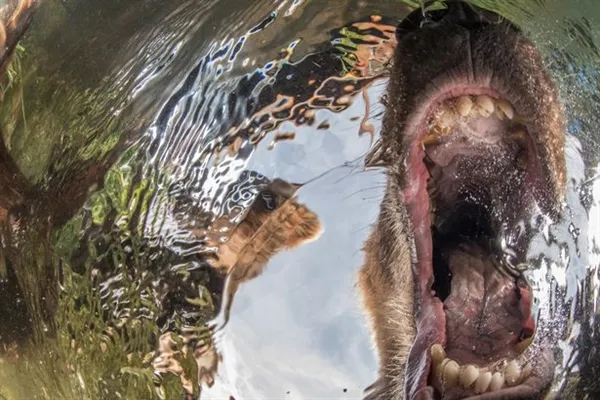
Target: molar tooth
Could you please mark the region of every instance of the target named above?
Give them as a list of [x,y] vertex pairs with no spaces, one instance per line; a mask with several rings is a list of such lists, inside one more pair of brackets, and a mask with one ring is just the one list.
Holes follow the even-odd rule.
[[492,378],[489,387],[489,391],[493,392],[498,391],[503,388],[504,382],[504,375],[500,372],[495,372],[492,376]]
[[458,112],[461,116],[466,117],[471,111],[473,106],[473,102],[469,96],[463,95],[465,96],[460,96],[456,101],[456,108]]
[[519,364],[515,360],[511,360],[506,366],[504,371],[506,382],[508,386],[512,386],[516,385],[519,380],[521,372]]
[[497,106],[508,119],[511,120],[514,118],[514,110],[511,104],[507,101],[503,99],[499,99],[495,102]]
[[477,379],[479,375],[479,369],[473,365],[469,365],[464,367],[460,374],[459,378],[461,385],[465,388],[469,388]]
[[446,358],[446,354],[444,349],[442,345],[441,345],[437,343],[431,347],[431,356],[433,365],[438,365]]
[[449,109],[444,109],[441,113],[437,119],[437,121],[438,125],[442,128],[447,128],[453,125],[455,121],[455,117],[453,112]]
[[492,380],[492,373],[488,371],[480,374],[476,381],[475,386],[475,392],[476,394],[480,394],[486,392]]
[[494,113],[495,107],[494,102],[492,98],[486,95],[480,95],[476,97],[476,103],[478,106],[479,112],[481,116],[487,117]]
[[442,369],[442,378],[443,382],[446,387],[452,387],[456,386],[458,382],[459,370],[460,368],[457,362],[451,359],[445,359],[442,363],[441,367]]
[[449,135],[451,132],[450,126],[442,126],[441,123],[442,123],[438,118],[429,128],[429,129],[422,139],[422,145],[426,146],[437,143],[440,137]]
[[446,136],[450,134],[451,132],[451,128],[448,126],[442,126],[444,127],[440,127],[440,135],[442,136]]

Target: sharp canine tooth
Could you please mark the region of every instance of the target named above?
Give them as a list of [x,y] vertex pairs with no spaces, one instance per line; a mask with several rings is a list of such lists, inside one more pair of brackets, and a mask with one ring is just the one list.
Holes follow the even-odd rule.
[[[516,350],[520,353],[522,353],[532,342],[534,337],[532,334],[532,336],[520,342],[516,345]],[[520,134],[523,135],[524,135],[524,133]],[[523,137],[524,138],[519,138],[521,139],[525,138]]]
[[521,373],[521,381],[524,381],[528,379],[532,371],[532,365],[530,364],[528,364],[524,366]]
[[457,362],[453,360],[449,359],[445,359],[442,363],[442,376],[443,382],[445,386],[450,387],[456,386],[458,381],[459,371],[459,366]]
[[456,108],[458,112],[461,116],[466,117],[470,112],[473,106],[473,102],[469,96],[460,96],[456,101]]
[[437,142],[439,135],[434,133],[429,133],[423,138],[422,142],[424,146],[427,146],[432,144],[437,143]]
[[431,354],[432,362],[435,366],[439,364],[445,359],[446,355],[445,351],[442,345],[435,343],[431,348]]
[[504,375],[500,372],[495,372],[492,376],[492,378],[489,386],[489,390],[492,392],[499,391],[497,390],[503,389],[502,388],[504,384]]
[[505,114],[497,107],[496,107],[495,111],[494,115],[495,113],[496,118],[500,119],[501,120],[505,119]]
[[459,378],[461,385],[465,388],[467,388],[471,386],[477,379],[479,375],[479,371],[478,368],[472,365],[467,365],[461,372]]
[[491,115],[494,112],[495,108],[494,102],[492,98],[486,95],[480,95],[476,97],[476,104],[478,105],[479,111],[479,112],[482,116],[487,117]]
[[492,380],[492,373],[488,371],[480,374],[476,381],[475,388],[475,392],[476,394],[480,394],[486,392]]
[[497,107],[498,107],[509,120],[512,120],[514,116],[514,110],[511,104],[507,101],[503,99],[498,99],[496,102]]
[[513,386],[517,384],[519,380],[521,371],[520,372],[520,367],[516,361],[515,360],[511,360],[506,366],[504,371],[506,382],[508,386]]

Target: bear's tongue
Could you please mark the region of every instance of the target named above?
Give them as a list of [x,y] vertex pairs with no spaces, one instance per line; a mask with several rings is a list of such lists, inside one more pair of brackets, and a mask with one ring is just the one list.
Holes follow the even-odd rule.
[[[530,292],[525,284],[519,282],[497,265],[492,256],[479,246],[472,243],[464,243],[450,248],[442,249],[442,261],[447,263],[446,267],[451,274],[449,295],[444,302],[444,310],[446,318],[446,355],[462,364],[486,365],[501,359],[516,357],[521,352],[514,346],[533,333]],[[434,264],[434,271],[438,270]]]

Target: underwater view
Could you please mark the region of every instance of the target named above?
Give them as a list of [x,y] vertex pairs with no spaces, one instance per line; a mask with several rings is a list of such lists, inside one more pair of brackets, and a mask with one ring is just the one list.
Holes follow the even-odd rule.
[[600,3],[594,0],[245,0],[0,0],[0,400],[41,399],[371,399],[600,399],[600,374]]

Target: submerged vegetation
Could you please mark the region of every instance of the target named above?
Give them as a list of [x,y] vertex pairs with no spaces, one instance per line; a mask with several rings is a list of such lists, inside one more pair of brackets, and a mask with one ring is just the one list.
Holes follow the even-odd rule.
[[[25,109],[26,109],[24,100],[22,76],[23,74],[23,68],[22,61],[25,56],[25,48],[20,42],[15,48],[11,59],[7,67],[3,77],[0,78],[0,103],[4,102],[4,99],[7,94],[12,91],[16,92],[18,98],[16,102],[20,105],[21,117],[26,130],[26,118]],[[14,120],[14,118],[10,119],[3,119],[6,121]],[[9,138],[4,138],[7,142]]]
[[21,44],[17,44],[13,53],[12,58],[6,69],[5,75],[1,81],[0,79],[0,94],[2,95],[8,90],[19,83],[22,72],[22,67],[21,60],[24,56],[25,52],[25,47]]
[[[171,374],[158,376],[153,371],[152,362],[157,355],[155,341],[161,333],[156,321],[160,302],[151,286],[161,272],[147,268],[153,263],[142,250],[144,243],[138,231],[126,222],[139,202],[149,201],[138,195],[148,184],[139,184],[137,190],[133,190],[131,169],[118,164],[106,174],[103,190],[98,191],[75,217],[55,232],[53,239],[54,256],[52,267],[61,270],[60,295],[55,319],[56,333],[42,342],[32,341],[26,346],[7,346],[0,351],[0,399],[63,399],[67,400],[119,398],[128,399],[166,399],[183,398],[185,394],[179,377]],[[197,379],[196,363],[191,352],[181,351],[175,356],[196,387]],[[107,292],[101,288],[107,284],[105,273],[119,277],[120,296],[111,298],[111,304],[107,307]],[[194,303],[209,316],[215,311],[210,298],[205,296]],[[82,233],[104,225],[107,233],[89,240],[84,240]],[[84,265],[73,264],[86,253]],[[181,337],[175,337],[178,347],[184,348]],[[207,328],[200,321],[199,332],[207,332]]]

